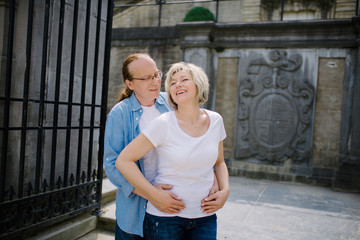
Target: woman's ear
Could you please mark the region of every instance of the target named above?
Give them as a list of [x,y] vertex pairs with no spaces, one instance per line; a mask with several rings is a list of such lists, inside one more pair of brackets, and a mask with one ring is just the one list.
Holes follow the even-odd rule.
[[133,87],[133,82],[127,79],[126,78],[125,83],[130,90],[134,90]]

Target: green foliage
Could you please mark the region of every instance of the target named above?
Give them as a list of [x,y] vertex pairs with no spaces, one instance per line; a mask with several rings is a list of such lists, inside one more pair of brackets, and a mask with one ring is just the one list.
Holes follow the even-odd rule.
[[211,21],[215,22],[215,18],[213,14],[209,9],[202,7],[194,7],[187,13],[183,21],[185,22],[198,21]]

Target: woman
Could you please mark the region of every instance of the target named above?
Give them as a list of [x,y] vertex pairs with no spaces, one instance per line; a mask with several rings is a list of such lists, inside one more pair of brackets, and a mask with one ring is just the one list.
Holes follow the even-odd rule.
[[[224,205],[229,193],[228,173],[223,154],[223,141],[226,136],[222,119],[220,115],[214,112],[199,107],[207,101],[209,89],[208,78],[202,69],[190,63],[177,63],[172,65],[167,74],[165,86],[169,101],[174,110],[164,114],[152,121],[120,154],[116,161],[115,165],[128,181],[137,189],[141,190],[148,201],[144,225],[144,235],[146,239],[216,239],[216,217],[214,213]],[[136,166],[136,161],[155,147],[158,154],[158,172],[154,182],[158,184],[167,183],[174,187],[170,190],[186,204],[185,208],[179,212],[173,213],[162,212],[156,207],[165,197],[161,191],[150,184]],[[220,190],[213,195],[208,196],[213,180],[214,175],[213,168],[216,174]]]

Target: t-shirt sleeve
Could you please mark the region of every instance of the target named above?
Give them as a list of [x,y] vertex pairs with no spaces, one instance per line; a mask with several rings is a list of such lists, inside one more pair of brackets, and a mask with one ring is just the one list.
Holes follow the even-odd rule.
[[168,132],[168,125],[166,121],[161,116],[151,121],[145,128],[142,132],[151,142],[154,146],[155,147],[156,147],[162,144],[165,140],[167,136]]
[[217,118],[219,129],[219,141],[223,141],[226,137],[226,132],[222,116],[219,114],[217,114],[217,116],[218,120]]

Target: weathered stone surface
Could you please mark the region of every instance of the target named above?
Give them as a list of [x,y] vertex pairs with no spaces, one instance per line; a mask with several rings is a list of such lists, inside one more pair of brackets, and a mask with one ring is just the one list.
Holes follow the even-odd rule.
[[343,86],[344,82],[345,62],[345,58],[319,58],[319,72],[317,82],[318,83],[317,90],[316,105],[313,152],[313,166],[322,167],[337,167],[339,149],[341,116],[342,108]]
[[224,158],[231,158],[233,155],[233,148],[235,123],[236,111],[236,102],[237,88],[238,68],[239,58],[219,58],[218,63],[218,71],[216,81],[216,92],[215,111],[219,112],[223,118],[227,135],[227,136],[224,142]]
[[302,68],[303,62],[303,57],[298,53],[289,53],[283,50],[274,50],[270,51],[254,52],[244,57],[241,70],[242,73],[239,85],[238,100],[238,111],[235,159],[244,159],[254,157],[264,163],[269,164],[282,164],[286,159],[290,158],[295,161],[308,164],[310,160],[312,135],[312,125],[314,90],[314,78],[309,77]]

